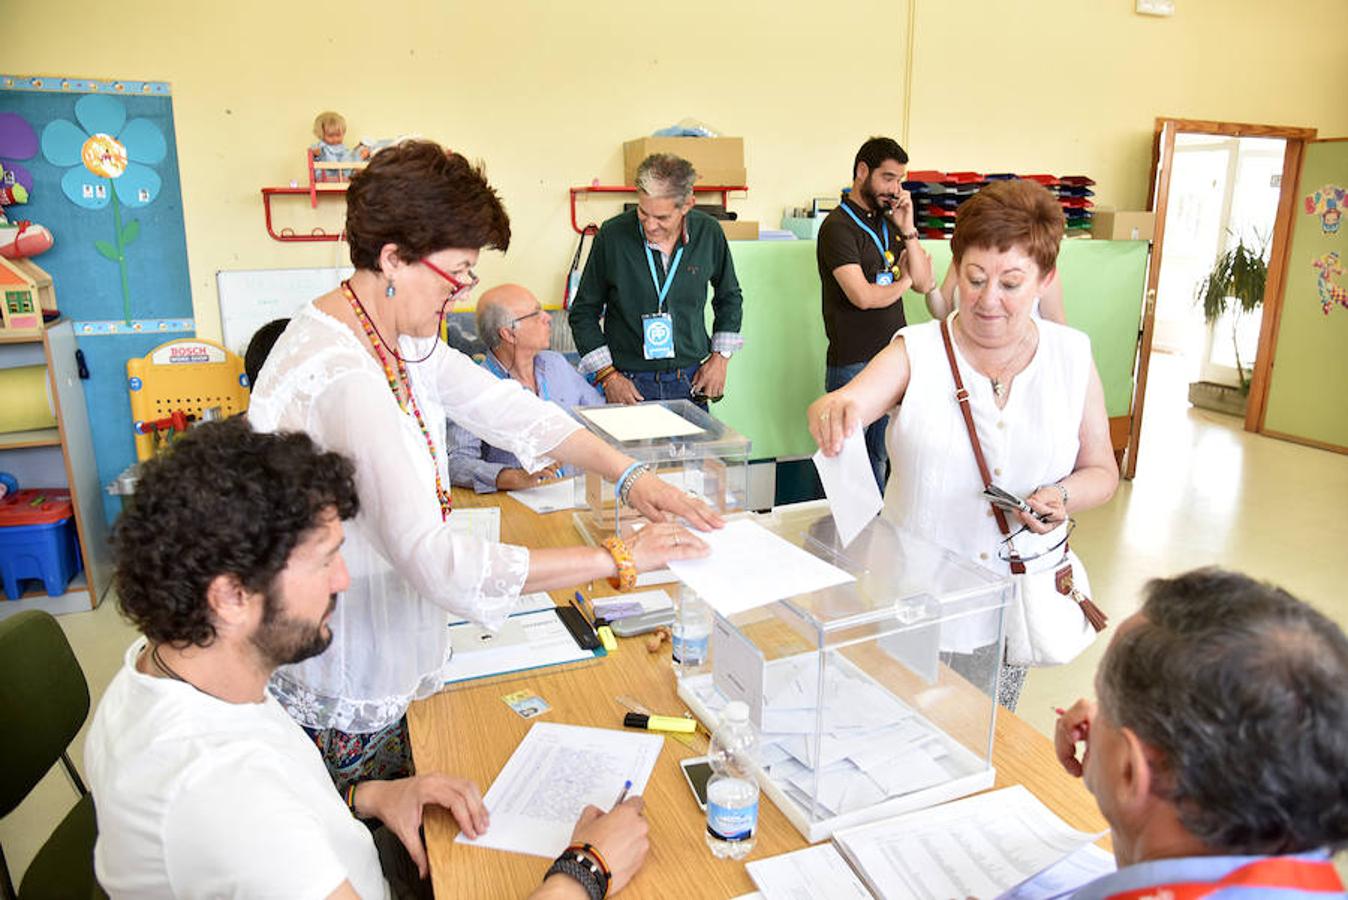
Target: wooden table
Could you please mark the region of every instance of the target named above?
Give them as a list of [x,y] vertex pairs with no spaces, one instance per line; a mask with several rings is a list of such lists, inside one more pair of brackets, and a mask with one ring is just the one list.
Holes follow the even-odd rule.
[[[501,695],[525,688],[551,704],[547,721],[618,728],[626,711],[614,698],[628,695],[658,713],[681,714],[686,707],[677,699],[668,645],[651,655],[640,637],[619,641],[619,651],[599,660],[472,683],[413,704],[408,715],[414,757],[419,771],[442,771],[474,779],[485,792],[531,725],[503,702]],[[728,898],[755,890],[742,862],[714,859],[704,843],[705,815],[697,808],[677,764],[680,759],[706,752],[706,739],[700,732],[693,748],[668,738],[644,794],[652,846],[644,868],[624,892],[623,897]],[[539,884],[549,860],[453,843],[458,827],[447,813],[429,809],[424,827],[438,897],[524,897]],[[1021,783],[1073,827],[1099,832],[1107,827],[1086,789],[1059,767],[1050,742],[1017,717],[1001,710],[997,716],[994,756],[998,787]],[[568,511],[539,516],[507,497],[477,496],[455,488],[455,505],[466,507],[500,504],[503,541],[537,547],[579,544]],[[807,843],[766,796],[761,804],[757,843],[749,861],[805,847]],[[611,594],[606,584],[593,586],[597,595]],[[570,591],[557,591],[554,599],[564,602]]]

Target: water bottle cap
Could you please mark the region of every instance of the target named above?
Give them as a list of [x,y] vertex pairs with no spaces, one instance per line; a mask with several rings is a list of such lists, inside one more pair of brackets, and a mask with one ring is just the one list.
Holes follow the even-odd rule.
[[748,705],[742,701],[733,701],[727,704],[722,714],[722,718],[726,721],[740,723],[748,721],[749,713]]

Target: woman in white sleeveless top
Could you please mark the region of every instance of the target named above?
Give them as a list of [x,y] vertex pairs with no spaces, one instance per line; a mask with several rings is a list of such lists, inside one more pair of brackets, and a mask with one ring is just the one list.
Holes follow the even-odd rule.
[[[1053,275],[1063,228],[1062,210],[1047,189],[1026,180],[993,183],[960,207],[951,244],[962,307],[946,319],[978,434],[994,484],[1025,499],[1044,520],[1022,513],[1007,514],[1018,552],[1026,559],[1061,559],[1071,514],[1105,503],[1117,488],[1118,470],[1112,450],[1101,382],[1092,360],[1088,338],[1077,330],[1030,315],[1041,290]],[[846,437],[895,408],[887,436],[892,468],[885,496],[885,514],[901,526],[922,534],[966,559],[1003,575],[1009,571],[1003,536],[991,512],[960,410],[938,320],[903,328],[854,381],[812,403],[808,413],[810,431],[827,456],[839,452]],[[965,653],[996,638],[967,630],[942,631],[942,650]],[[1003,704],[1014,710],[1026,669],[1003,666],[999,695]]]

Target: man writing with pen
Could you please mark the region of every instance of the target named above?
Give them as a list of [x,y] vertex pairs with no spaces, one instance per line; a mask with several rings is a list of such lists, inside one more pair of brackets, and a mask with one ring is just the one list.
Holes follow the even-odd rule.
[[[334,636],[329,620],[351,580],[342,557],[343,524],[360,510],[352,465],[343,455],[319,450],[303,433],[253,433],[243,416],[197,427],[167,455],[148,464],[137,487],[137,503],[120,518],[115,539],[118,604],[144,635],[133,644],[99,704],[86,745],[86,759],[99,819],[94,871],[110,897],[270,896],[347,898],[430,897],[429,866],[420,828],[425,807],[446,808],[470,841],[487,832],[492,823],[475,783],[432,771],[406,778],[366,780],[339,794],[315,745],[265,688],[275,667],[324,653]],[[586,806],[573,831],[572,842],[530,897],[584,900],[620,891],[643,865],[649,845],[642,798],[625,796],[610,812]]]

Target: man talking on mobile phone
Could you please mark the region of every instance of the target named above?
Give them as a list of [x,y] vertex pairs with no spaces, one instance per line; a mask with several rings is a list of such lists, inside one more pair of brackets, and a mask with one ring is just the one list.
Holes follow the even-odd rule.
[[[837,390],[854,378],[906,323],[902,298],[909,289],[924,294],[934,286],[930,257],[919,245],[911,196],[903,187],[909,156],[894,139],[873,136],[862,145],[854,159],[852,186],[820,227],[816,250],[822,293],[822,310],[828,342],[825,391]],[[889,464],[883,436],[889,419],[885,415],[866,429],[865,442],[876,479],[883,493]]]

